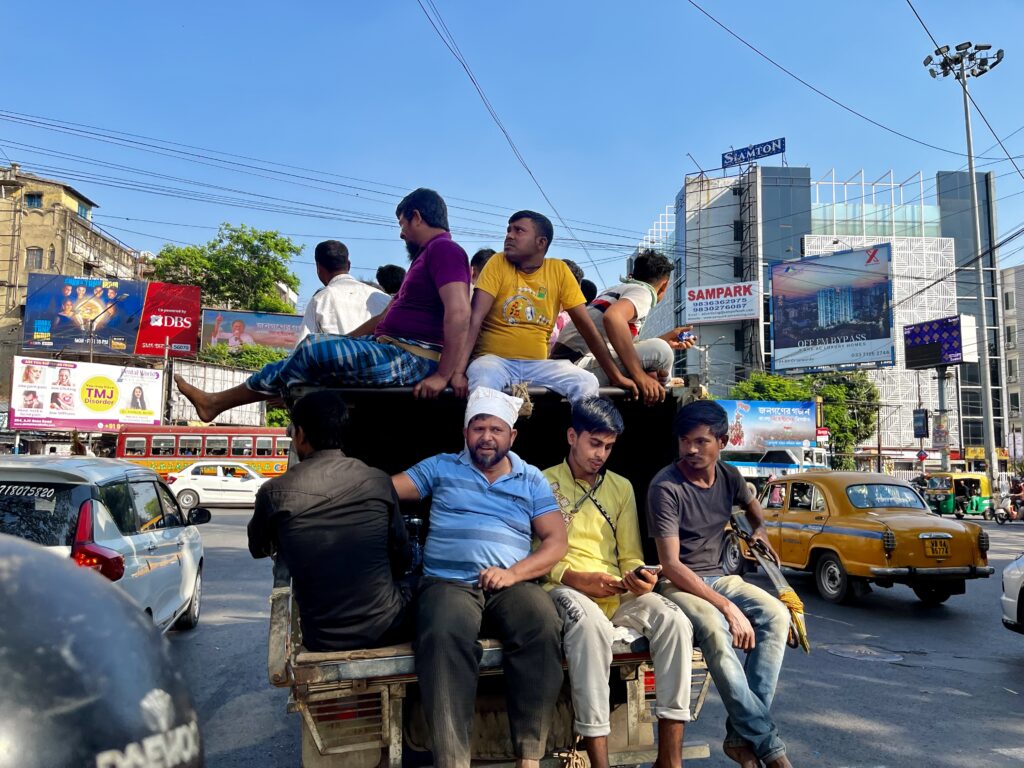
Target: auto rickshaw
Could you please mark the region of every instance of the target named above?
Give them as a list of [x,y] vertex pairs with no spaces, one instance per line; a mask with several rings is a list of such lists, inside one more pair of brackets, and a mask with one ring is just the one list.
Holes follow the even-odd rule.
[[993,512],[990,481],[985,473],[969,473],[941,472],[928,475],[925,498],[933,512],[940,515],[952,514],[959,519],[967,515],[977,515],[985,519],[991,519]]

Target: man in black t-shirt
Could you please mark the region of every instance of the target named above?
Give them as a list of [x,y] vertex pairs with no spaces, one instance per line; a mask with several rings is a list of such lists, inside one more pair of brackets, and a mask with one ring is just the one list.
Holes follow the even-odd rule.
[[[658,591],[679,605],[693,624],[694,638],[701,650],[728,713],[724,753],[745,768],[791,768],[785,746],[769,713],[786,646],[790,620],[788,609],[775,597],[737,576],[724,576],[720,563],[726,536],[725,529],[734,505],[743,508],[756,537],[769,546],[761,508],[737,470],[718,458],[728,438],[729,424],[725,409],[712,401],[698,400],[680,409],[674,427],[679,443],[680,461],[661,470],[652,480],[647,499],[648,528],[656,543],[663,574]],[[737,649],[748,654],[745,660],[738,656]]]

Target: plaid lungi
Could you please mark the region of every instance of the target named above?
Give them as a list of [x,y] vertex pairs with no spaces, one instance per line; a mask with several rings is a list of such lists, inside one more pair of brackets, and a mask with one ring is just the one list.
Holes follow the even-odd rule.
[[[284,395],[290,387],[298,385],[333,386],[411,386],[437,371],[437,362],[390,344],[376,342],[373,336],[351,337],[329,334],[311,334],[302,339],[287,358],[267,365],[247,379],[246,387],[257,392],[274,395]],[[413,340],[400,339],[404,344],[424,346]]]

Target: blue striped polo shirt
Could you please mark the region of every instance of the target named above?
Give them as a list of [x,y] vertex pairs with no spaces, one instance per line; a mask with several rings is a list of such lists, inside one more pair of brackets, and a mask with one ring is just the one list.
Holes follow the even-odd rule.
[[428,576],[471,583],[477,582],[480,571],[493,566],[508,568],[526,557],[531,551],[533,518],[560,510],[548,484],[539,469],[526,463],[513,452],[507,453],[513,469],[492,484],[473,465],[467,450],[457,454],[438,454],[415,465],[406,471],[422,497],[432,496],[428,536],[424,553],[424,573]]

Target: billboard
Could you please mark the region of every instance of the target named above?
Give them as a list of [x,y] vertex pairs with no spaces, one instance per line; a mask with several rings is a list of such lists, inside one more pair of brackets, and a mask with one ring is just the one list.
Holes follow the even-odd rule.
[[163,283],[86,277],[70,277],[45,273],[31,273],[28,277],[23,346],[26,350],[90,352],[109,354],[162,356],[167,341],[170,356],[194,356],[198,350],[200,288]]
[[716,400],[725,409],[730,425],[725,451],[744,451],[751,452],[783,447],[812,447],[817,445],[816,404],[812,401],[766,401]]
[[202,342],[204,347],[216,344],[223,344],[233,351],[239,349],[244,345],[257,345],[279,350],[288,351],[294,348],[301,336],[303,316],[286,314],[214,309],[204,309],[202,315]]
[[959,315],[905,326],[903,330],[905,365],[906,369],[924,369],[964,363],[973,363],[978,361],[978,343],[976,317],[968,315]]
[[727,152],[722,154],[722,168],[727,168],[733,166],[751,162],[764,157],[785,153],[786,149],[786,138],[779,138]]
[[45,429],[114,432],[123,424],[160,424],[163,407],[163,372],[159,370],[107,365],[103,364],[16,356],[13,362],[13,378],[9,417],[9,429]]
[[826,369],[838,366],[873,366],[894,364],[893,321],[891,267],[891,244],[881,244],[867,248],[778,263],[771,266],[771,299],[772,311],[773,371]]
[[686,290],[685,318],[687,324],[708,324],[758,318],[761,298],[758,281],[693,287]]

